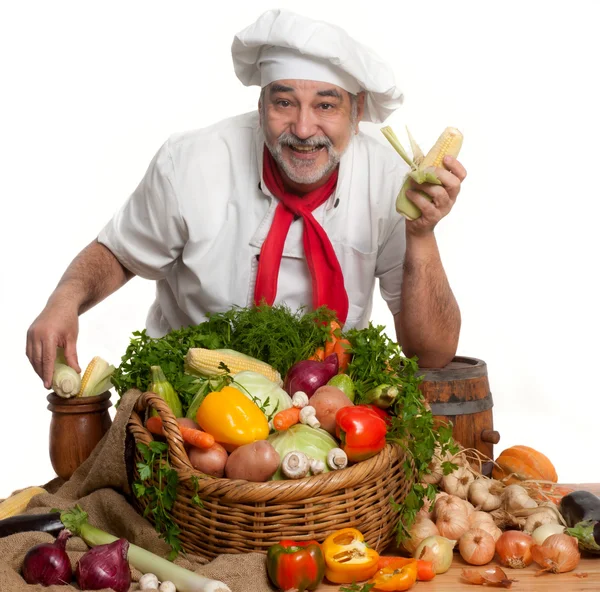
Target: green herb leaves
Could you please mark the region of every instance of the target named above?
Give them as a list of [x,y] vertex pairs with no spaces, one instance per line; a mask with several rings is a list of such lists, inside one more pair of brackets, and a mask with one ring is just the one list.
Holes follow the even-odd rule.
[[386,327],[369,324],[369,328],[348,330],[344,335],[350,342],[353,357],[348,369],[348,373],[354,382],[359,403],[363,399],[368,391],[382,384],[387,384],[397,387],[399,391],[391,410],[391,424],[388,429],[387,440],[398,444],[404,448],[407,453],[404,469],[406,476],[412,476],[414,467],[416,476],[414,485],[401,505],[391,500],[392,505],[399,514],[397,533],[398,543],[407,536],[408,532],[424,502],[425,497],[432,499],[436,496],[433,486],[425,487],[419,483],[420,476],[427,471],[437,446],[444,454],[447,450],[454,452],[459,451],[452,439],[452,426],[434,427],[433,417],[418,386],[422,380],[416,358],[407,358],[401,355],[401,347],[382,332]]
[[[180,530],[170,514],[176,498],[178,479],[177,472],[171,468],[168,462],[168,445],[161,442],[153,441],[146,445],[138,442],[137,446],[142,454],[144,461],[136,464],[140,479],[132,484],[136,498],[146,498],[146,505],[143,515],[146,519],[151,514],[157,533],[173,548],[168,559],[173,560],[182,549],[179,538]],[[198,498],[197,502],[201,503]]]
[[185,413],[203,382],[201,378],[184,373],[184,358],[189,348],[200,347],[211,349],[231,349],[269,363],[284,376],[292,365],[301,360],[308,359],[318,347],[323,345],[329,333],[329,323],[336,315],[324,306],[310,313],[301,308],[294,313],[285,305],[268,306],[261,305],[249,308],[234,308],[226,312],[210,314],[207,321],[201,324],[172,331],[163,337],[154,339],[148,336],[145,330],[134,332],[127,349],[113,375],[113,383],[120,396],[133,387],[145,392],[150,382],[150,366],[160,365],[166,377],[180,397]]

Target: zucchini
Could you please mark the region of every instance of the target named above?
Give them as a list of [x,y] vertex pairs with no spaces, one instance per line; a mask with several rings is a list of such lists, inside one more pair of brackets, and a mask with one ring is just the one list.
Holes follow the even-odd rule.
[[600,498],[588,491],[582,490],[578,490],[564,496],[561,500],[558,508],[568,527],[573,527],[577,524],[584,521],[600,521]]
[[0,520],[0,538],[21,532],[34,531],[46,532],[56,537],[60,531],[65,528],[60,518],[60,513],[54,512],[45,514],[29,515],[20,515]]

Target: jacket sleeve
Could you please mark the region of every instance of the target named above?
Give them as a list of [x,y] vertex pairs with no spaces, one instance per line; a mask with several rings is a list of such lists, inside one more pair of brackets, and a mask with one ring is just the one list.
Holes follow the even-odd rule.
[[161,147],[151,162],[143,178],[137,188],[99,233],[98,241],[107,247],[126,268],[143,278],[157,280],[164,278],[180,256],[187,240],[187,227],[181,215],[177,197],[175,169],[167,141]]

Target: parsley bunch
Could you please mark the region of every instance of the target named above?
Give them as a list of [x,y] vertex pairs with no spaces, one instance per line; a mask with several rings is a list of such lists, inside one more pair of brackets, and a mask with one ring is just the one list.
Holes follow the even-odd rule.
[[[385,326],[374,326],[370,323],[366,329],[351,329],[343,334],[351,345],[352,360],[347,371],[354,383],[359,404],[369,390],[383,384],[387,384],[398,387],[399,393],[391,409],[391,425],[388,429],[387,440],[399,444],[407,453],[403,468],[408,478],[413,474],[412,464],[416,472],[414,484],[402,504],[391,501],[394,508],[399,514],[397,533],[399,543],[405,538],[426,498],[435,499],[436,489],[431,485],[425,487],[419,483],[422,474],[426,473],[437,446],[443,454],[446,450],[457,453],[458,449],[452,438],[452,426],[434,427],[433,416],[419,388],[422,380],[416,358],[403,357],[399,344],[390,339],[384,332]],[[444,467],[446,473],[456,467]]]
[[179,395],[185,412],[205,381],[199,377],[184,373],[184,358],[189,348],[230,349],[246,354],[269,364],[285,376],[290,367],[297,362],[309,358],[319,346],[323,345],[329,334],[329,322],[335,318],[335,313],[325,307],[307,313],[303,308],[293,312],[285,305],[269,306],[265,304],[248,308],[236,307],[225,312],[209,314],[207,322],[175,330],[160,338],[149,337],[145,330],[134,332],[120,365],[115,369],[112,379],[117,393],[121,396],[132,387],[146,392],[150,381],[150,367],[155,364],[161,367],[167,380]]

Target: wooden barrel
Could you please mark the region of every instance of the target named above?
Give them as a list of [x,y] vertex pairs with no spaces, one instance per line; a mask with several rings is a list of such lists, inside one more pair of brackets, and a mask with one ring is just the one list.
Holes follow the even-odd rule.
[[498,443],[500,436],[493,428],[493,400],[489,385],[486,363],[480,359],[465,357],[456,357],[447,366],[437,369],[422,369],[421,374],[424,378],[419,387],[431,407],[435,421],[452,421],[454,439],[466,448],[475,448],[493,460],[493,445]]

